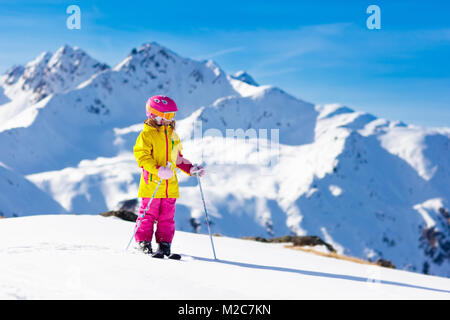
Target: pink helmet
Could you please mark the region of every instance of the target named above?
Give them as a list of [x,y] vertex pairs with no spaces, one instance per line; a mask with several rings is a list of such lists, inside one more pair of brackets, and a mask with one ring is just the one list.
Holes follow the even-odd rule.
[[175,115],[175,113],[178,109],[176,103],[170,98],[166,96],[159,95],[149,98],[146,104],[146,116],[153,118],[157,116],[164,118],[168,120],[172,119]]

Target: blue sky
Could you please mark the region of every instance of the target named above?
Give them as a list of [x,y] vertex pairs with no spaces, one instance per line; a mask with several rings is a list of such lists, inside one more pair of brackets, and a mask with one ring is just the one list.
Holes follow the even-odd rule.
[[[58,1],[0,0],[0,73],[15,64],[25,64],[43,51],[54,51],[64,44],[81,47],[95,58],[113,66],[123,60],[132,49],[146,42],[156,41],[183,56],[198,59],[214,59],[228,74],[245,69],[260,83],[276,85],[297,97],[315,103],[342,103],[354,109],[369,112],[381,117],[426,126],[450,126],[450,2],[434,0],[346,1],[256,1],[250,0],[230,1]],[[66,29],[66,8],[74,3],[81,8],[81,30]],[[381,30],[370,30],[366,28],[367,6],[377,4],[381,10]]]

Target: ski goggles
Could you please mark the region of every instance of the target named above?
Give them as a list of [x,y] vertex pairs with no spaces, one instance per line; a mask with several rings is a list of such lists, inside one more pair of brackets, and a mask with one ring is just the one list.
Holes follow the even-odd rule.
[[169,120],[173,119],[175,116],[176,112],[162,112],[155,109],[151,107],[149,107],[148,110],[148,112],[155,115],[156,116],[158,116],[164,119]]

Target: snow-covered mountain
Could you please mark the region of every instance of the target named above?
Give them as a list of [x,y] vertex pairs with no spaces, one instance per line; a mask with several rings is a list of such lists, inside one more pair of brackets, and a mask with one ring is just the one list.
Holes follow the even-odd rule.
[[[450,277],[449,221],[450,169],[450,128],[424,128],[383,119],[336,104],[321,106],[302,101],[275,87],[259,85],[245,72],[230,76],[212,61],[196,61],[182,57],[154,42],[131,51],[124,61],[111,69],[78,49],[64,46],[53,55],[46,53],[24,67],[16,66],[0,78],[0,115],[3,125],[0,129],[0,160],[5,166],[43,191],[35,196],[33,210],[25,210],[21,201],[22,191],[1,199],[0,210],[5,216],[41,213],[94,213],[116,208],[119,202],[136,197],[140,174],[132,153],[134,142],[143,125],[145,100],[150,96],[161,93],[173,97],[179,106],[177,130],[182,139],[184,155],[193,162],[204,162],[209,170],[204,180],[205,197],[213,222],[213,231],[231,236],[278,236],[290,233],[320,235],[341,253],[374,260],[381,258],[392,261],[398,268]],[[181,195],[178,204],[176,223],[179,230],[206,232],[202,223],[202,209],[196,180],[180,173]],[[55,200],[62,207],[49,210],[45,197]]]
[[[182,261],[154,259],[131,248],[125,252],[125,247],[132,233],[134,224],[119,219],[88,215],[47,215],[0,220],[0,299],[30,299],[154,299],[158,300],[261,299],[269,300],[312,299],[439,299],[448,300],[450,295],[450,279],[324,257],[310,253],[285,248],[283,244],[270,244],[227,237],[213,237],[218,258],[214,261],[208,236],[180,231],[176,231],[172,251],[182,253]],[[272,308],[272,316],[278,312]]]
[[252,76],[245,71],[243,71],[241,70],[230,76],[233,78],[254,86],[258,86],[259,84],[254,80]]
[[9,216],[13,216],[13,217],[33,214],[41,212],[65,212],[65,209],[53,198],[51,194],[44,192],[22,175],[7,167],[0,163],[0,201],[1,205],[0,212],[0,217]]
[[49,52],[45,52],[40,55],[34,60],[24,66],[14,66],[0,77],[0,84],[3,90],[3,102],[0,111],[0,119],[2,119],[2,123],[0,127],[3,130],[16,127],[27,126],[32,123],[39,107],[43,105],[38,102],[53,94],[66,92],[76,87],[94,75],[109,68],[106,64],[101,63],[92,58],[82,50],[76,47],[75,48],[65,45],[58,50],[53,55]]

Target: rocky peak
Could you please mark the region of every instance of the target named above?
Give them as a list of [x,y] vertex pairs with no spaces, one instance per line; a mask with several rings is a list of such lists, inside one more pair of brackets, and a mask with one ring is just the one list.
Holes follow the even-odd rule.
[[241,81],[254,86],[259,86],[259,84],[254,80],[252,76],[250,76],[247,72],[243,71],[239,71],[232,75],[231,74],[231,78]]
[[23,74],[25,70],[25,67],[21,65],[15,65],[6,71],[4,75],[0,78],[0,84],[12,85],[18,81],[18,80]]
[[81,49],[64,45],[53,54],[49,52],[44,52],[24,67],[18,66],[11,69],[7,72],[4,84],[11,86],[15,85],[20,86],[20,90],[31,92],[31,102],[38,102],[50,94],[66,91],[74,88],[81,83],[87,80],[96,73],[103,71],[109,68],[106,64],[98,62]]
[[137,49],[133,48],[127,58],[114,69],[117,70],[121,70],[129,74],[133,74],[137,71],[145,72],[148,77],[149,75],[151,79],[156,78],[158,73],[167,73],[168,63],[176,63],[179,58],[175,53],[155,42],[146,43]]

